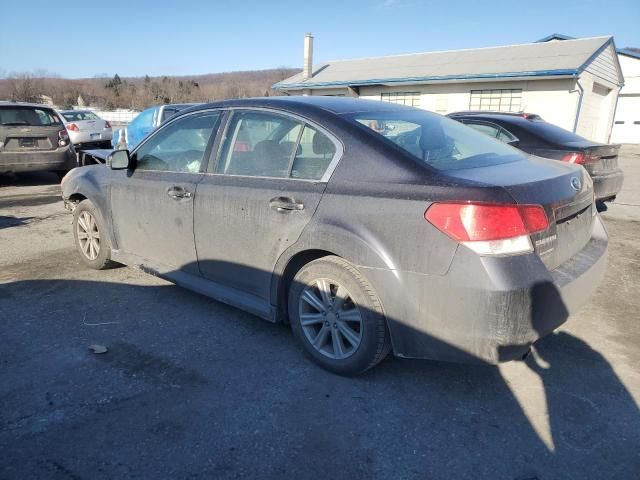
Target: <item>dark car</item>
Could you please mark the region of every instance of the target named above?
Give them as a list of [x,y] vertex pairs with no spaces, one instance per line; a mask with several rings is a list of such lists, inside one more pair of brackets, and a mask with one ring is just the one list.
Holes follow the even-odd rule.
[[76,155],[64,125],[58,114],[51,108],[43,105],[7,102],[0,102],[0,173],[36,171],[52,171],[57,173],[61,176],[77,165]]
[[618,151],[621,145],[607,145],[590,141],[576,134],[545,121],[539,115],[524,113],[468,112],[449,113],[449,116],[479,131],[518,148],[530,154],[582,165],[590,174],[594,184],[595,194],[598,201],[614,200],[621,189],[624,177],[622,171],[618,166]]
[[354,99],[319,97],[282,97],[231,101],[198,106],[182,112],[149,135],[134,151],[113,151],[104,165],[74,169],[61,183],[65,204],[74,212],[73,231],[81,260],[92,268],[105,268],[111,260],[139,268],[272,321],[287,321],[313,359],[327,369],[344,374],[360,373],[382,360],[391,348],[397,356],[458,361],[499,362],[523,357],[535,341],[563,323],[570,312],[586,303],[604,274],[608,237],[594,206],[592,182],[582,167],[531,157],[445,117],[404,106]]

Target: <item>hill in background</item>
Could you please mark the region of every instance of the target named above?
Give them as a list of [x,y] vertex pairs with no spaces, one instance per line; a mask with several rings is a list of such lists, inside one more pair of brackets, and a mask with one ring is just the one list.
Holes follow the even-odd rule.
[[41,72],[14,74],[0,80],[0,99],[18,101],[38,102],[49,101],[62,108],[80,104],[106,109],[123,108],[141,110],[153,104],[191,102],[201,102],[246,97],[278,95],[270,88],[273,84],[299,72],[301,70],[281,67],[275,69],[233,72],[188,76],[138,77],[125,78],[116,74],[111,78],[66,79],[46,72]]

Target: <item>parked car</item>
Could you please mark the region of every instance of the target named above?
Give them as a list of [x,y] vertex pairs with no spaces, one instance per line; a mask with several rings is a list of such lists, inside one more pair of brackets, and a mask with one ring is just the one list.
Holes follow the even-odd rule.
[[58,114],[51,107],[35,104],[7,102],[0,102],[0,173],[36,171],[52,171],[62,176],[71,169],[77,166],[76,155],[64,125]]
[[100,117],[90,110],[65,110],[58,112],[62,118],[71,140],[76,150],[96,148],[111,148],[111,142],[113,133],[112,128],[109,122],[100,118]]
[[152,106],[143,111],[139,114],[128,124],[126,128],[121,129],[114,135],[112,144],[114,148],[120,148],[118,145],[125,148],[132,149],[139,144],[142,139],[146,137],[149,133],[180,111],[196,104],[192,103],[186,103],[182,104],[169,104]]
[[115,150],[105,164],[72,170],[61,184],[65,205],[73,211],[73,232],[79,256],[87,266],[101,270],[112,261],[134,266],[272,321],[287,321],[310,356],[323,367],[342,374],[359,374],[381,361],[390,350],[402,357],[495,363],[523,357],[533,342],[551,332],[588,299],[604,275],[608,238],[594,204],[592,181],[582,167],[529,156],[445,117],[405,106],[356,99],[309,96],[235,100],[193,107],[180,113],[145,138],[133,151]]
[[618,151],[621,145],[607,145],[590,141],[576,134],[545,121],[538,115],[525,113],[471,112],[458,112],[448,115],[479,131],[502,141],[533,155],[582,165],[590,174],[594,184],[596,199],[601,202],[614,200],[621,189],[624,178],[622,170],[618,166]]

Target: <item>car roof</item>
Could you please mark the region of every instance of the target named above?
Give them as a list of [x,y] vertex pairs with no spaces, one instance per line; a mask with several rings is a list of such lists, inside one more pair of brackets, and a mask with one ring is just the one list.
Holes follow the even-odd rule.
[[36,103],[22,102],[4,101],[0,101],[0,107],[6,106],[13,107],[17,107],[40,108],[45,108],[53,110],[54,107],[50,105],[40,104]]
[[261,97],[229,100],[204,104],[188,109],[192,111],[218,107],[277,108],[294,112],[301,112],[316,110],[322,110],[341,115],[349,113],[364,112],[399,111],[415,110],[410,107],[385,102],[348,97],[310,96],[276,96],[274,97]]

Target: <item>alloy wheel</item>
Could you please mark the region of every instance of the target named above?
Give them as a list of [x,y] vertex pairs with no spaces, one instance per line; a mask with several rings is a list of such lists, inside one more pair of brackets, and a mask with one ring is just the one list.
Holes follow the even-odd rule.
[[322,278],[316,280],[301,293],[299,300],[299,317],[303,332],[310,344],[321,354],[332,359],[344,359],[354,355],[362,340],[363,325],[361,313],[346,288],[334,280]]
[[98,256],[100,252],[100,235],[96,221],[93,215],[87,211],[82,211],[78,217],[77,226],[77,237],[82,252],[88,260],[95,260]]

